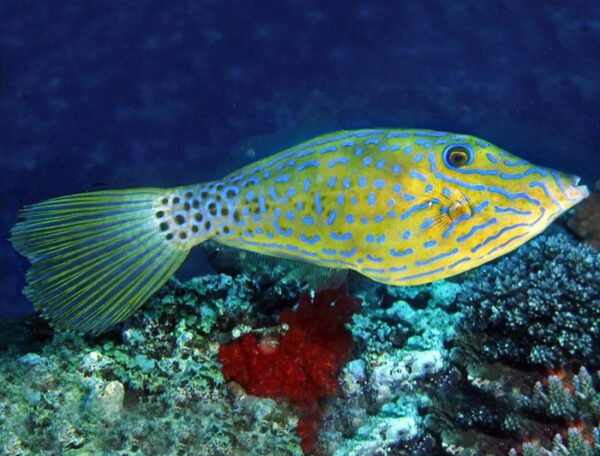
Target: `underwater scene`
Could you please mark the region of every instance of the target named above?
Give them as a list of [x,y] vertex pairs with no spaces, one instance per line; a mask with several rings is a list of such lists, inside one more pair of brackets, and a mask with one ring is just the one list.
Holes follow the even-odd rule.
[[131,2],[5,0],[0,7],[0,455],[48,455],[351,456],[418,455],[596,456],[600,454],[600,7],[599,1],[433,0],[395,2],[151,0]]

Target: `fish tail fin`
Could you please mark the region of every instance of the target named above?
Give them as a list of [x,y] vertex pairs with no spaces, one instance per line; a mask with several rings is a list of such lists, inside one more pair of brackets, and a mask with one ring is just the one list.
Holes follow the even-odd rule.
[[31,262],[24,294],[33,302],[34,306],[58,328],[97,334],[128,317],[174,274],[186,257],[193,244],[175,239],[169,223],[171,215],[162,210],[170,190],[154,188],[102,191],[63,196],[25,207],[20,213],[21,219],[12,229],[10,239],[14,247]]

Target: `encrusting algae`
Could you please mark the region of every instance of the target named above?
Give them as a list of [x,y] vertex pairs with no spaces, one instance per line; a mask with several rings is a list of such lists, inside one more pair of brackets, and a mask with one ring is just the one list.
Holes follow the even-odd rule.
[[12,230],[11,243],[32,262],[25,294],[57,327],[98,334],[130,315],[173,275],[192,247],[208,240],[276,257],[299,260],[332,269],[354,270],[376,281],[392,285],[415,285],[449,277],[473,268],[509,252],[544,230],[556,217],[589,195],[586,187],[578,185],[580,178],[534,165],[476,137],[428,130],[383,129],[346,131],[321,136],[240,169],[218,181],[169,189],[147,188],[93,192],[60,197],[26,207],[21,214],[23,218]]

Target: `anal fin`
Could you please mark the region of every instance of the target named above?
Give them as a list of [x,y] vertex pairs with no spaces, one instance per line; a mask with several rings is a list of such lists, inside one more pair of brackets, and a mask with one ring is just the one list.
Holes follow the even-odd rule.
[[293,280],[306,283],[315,291],[338,288],[345,282],[348,270],[344,269],[323,267],[295,259],[282,258],[256,252],[245,250],[230,246],[217,240],[211,240],[202,245],[210,250],[209,261],[216,270],[230,273],[243,272],[250,275],[268,273],[281,280]]

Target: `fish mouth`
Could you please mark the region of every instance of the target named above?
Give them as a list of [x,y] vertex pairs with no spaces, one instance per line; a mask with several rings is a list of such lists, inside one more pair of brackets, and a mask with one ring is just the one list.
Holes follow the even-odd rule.
[[580,201],[588,197],[590,193],[588,188],[585,184],[580,185],[581,177],[574,175],[571,178],[571,184],[570,186],[576,195],[576,198]]
[[581,182],[581,177],[577,176],[573,176],[573,188],[579,193],[583,195],[581,199],[588,198],[586,197],[590,196],[590,191],[588,187],[584,184],[580,185],[579,183]]

